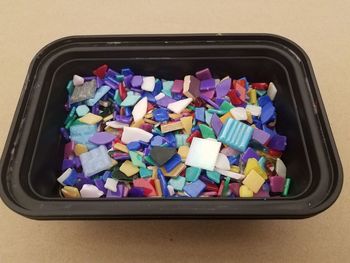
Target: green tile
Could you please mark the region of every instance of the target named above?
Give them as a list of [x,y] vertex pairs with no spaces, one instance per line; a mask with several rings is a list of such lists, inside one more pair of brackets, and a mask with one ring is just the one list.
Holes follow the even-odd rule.
[[221,177],[220,173],[219,173],[215,171],[208,171],[207,169],[206,173],[208,178],[215,182],[216,183],[220,183],[220,175]]
[[141,155],[134,151],[129,151],[129,154],[132,162],[135,166],[140,167],[144,167],[145,169],[146,165],[143,163],[143,159]]
[[185,184],[186,179],[182,176],[177,176],[176,178],[172,178],[169,180],[169,184],[172,186],[173,186],[174,189],[178,191],[182,191]]
[[204,124],[200,124],[199,126],[202,136],[204,139],[209,138],[213,138],[215,139],[216,137],[214,132],[213,129],[208,126]]
[[186,170],[186,181],[191,182],[198,180],[199,177],[201,172],[201,169],[196,167],[188,167]]

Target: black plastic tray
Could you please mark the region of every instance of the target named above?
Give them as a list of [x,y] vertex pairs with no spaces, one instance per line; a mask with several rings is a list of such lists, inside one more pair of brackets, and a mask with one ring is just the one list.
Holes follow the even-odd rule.
[[[215,34],[210,35],[138,35],[104,36],[76,36],[63,38],[53,42],[40,50],[31,63],[3,153],[1,161],[1,182],[0,194],[6,205],[16,212],[28,217],[38,219],[98,219],[127,218],[131,219],[144,218],[252,218],[305,218],[316,214],[326,209],[336,200],[341,190],[343,177],[341,164],[312,68],[310,61],[304,51],[294,43],[280,36],[265,34]],[[278,132],[288,137],[288,147],[283,159],[287,166],[287,175],[293,179],[289,197],[264,200],[254,199],[219,199],[215,198],[189,199],[132,199],[110,200],[105,199],[73,200],[59,198],[57,179],[63,154],[63,142],[59,134],[59,129],[64,121],[66,114],[63,109],[66,98],[66,83],[74,74],[87,75],[98,66],[105,63],[115,69],[130,67],[136,72],[147,75],[156,75],[165,79],[181,78],[186,74],[207,67],[219,77],[229,75],[234,78],[245,76],[252,82],[264,82],[273,81],[278,89],[276,104],[278,115]]]

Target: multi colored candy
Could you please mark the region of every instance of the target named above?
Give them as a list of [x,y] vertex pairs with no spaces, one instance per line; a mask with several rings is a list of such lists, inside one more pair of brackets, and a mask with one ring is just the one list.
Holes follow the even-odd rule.
[[118,72],[104,65],[93,71],[93,75],[85,77],[74,75],[67,85],[68,101],[66,105],[67,117],[60,131],[65,142],[62,172],[57,180],[61,186],[61,196],[68,198],[81,198],[174,197],[195,197],[266,198],[272,196],[288,196],[291,180],[287,175],[287,169],[280,157],[288,144],[286,137],[276,132],[276,109],[273,103],[277,93],[277,87],[271,82],[249,83],[246,78],[234,79],[228,76],[217,80],[208,68],[200,70],[193,75],[186,75],[183,79],[165,80],[151,76],[136,75],[127,67]]

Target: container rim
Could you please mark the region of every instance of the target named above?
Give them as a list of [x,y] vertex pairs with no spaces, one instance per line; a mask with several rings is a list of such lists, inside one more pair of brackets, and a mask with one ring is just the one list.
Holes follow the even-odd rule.
[[[90,41],[94,39],[116,38],[124,43],[128,43],[128,41],[137,41],[146,39],[147,41],[177,41],[181,42],[196,41],[216,41],[234,38],[246,38],[246,40],[269,42],[277,42],[305,64],[304,68],[309,78],[315,88],[311,90],[310,84],[309,91],[314,96],[317,103],[318,116],[322,125],[322,130],[327,141],[327,149],[331,154],[335,162],[333,167],[338,176],[337,180],[332,180],[333,185],[325,197],[325,201],[319,204],[311,209],[295,215],[284,215],[277,216],[275,215],[265,216],[265,218],[305,218],[320,213],[332,205],[336,200],[340,194],[343,182],[343,171],[339,156],[326,113],[309,57],[302,48],[292,41],[284,37],[272,34],[258,33],[241,33],[237,34],[223,33],[212,34],[154,34],[146,35],[142,34],[132,35],[93,35],[89,36],[83,35],[77,35],[60,38],[46,45],[38,52],[31,62],[28,71],[12,122],[6,143],[5,143],[0,163],[1,180],[0,189],[0,195],[5,204],[14,211],[28,217],[39,219],[51,218],[51,216],[44,217],[40,212],[36,214],[17,203],[14,197],[10,192],[8,185],[2,182],[10,182],[6,178],[10,169],[12,169],[10,160],[15,150],[18,137],[16,131],[21,125],[23,113],[28,97],[32,81],[31,77],[31,73],[37,71],[40,65],[41,59],[59,47],[72,43],[77,40],[82,41]],[[248,218],[251,216],[256,219],[258,217],[250,215],[235,216],[237,218]],[[70,219],[89,218],[89,216],[75,216]],[[202,216],[199,218],[218,218],[221,216],[208,216],[209,217]],[[140,216],[140,218],[156,218],[156,216]],[[178,215],[183,219],[186,215]],[[90,218],[98,218],[98,216],[93,216]],[[173,214],[171,218],[177,218]],[[61,217],[53,216],[56,219]],[[193,215],[188,217],[193,219]]]

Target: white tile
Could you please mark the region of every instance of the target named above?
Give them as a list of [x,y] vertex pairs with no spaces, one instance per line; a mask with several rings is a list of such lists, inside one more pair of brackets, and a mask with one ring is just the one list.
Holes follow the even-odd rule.
[[276,173],[280,176],[285,178],[286,176],[287,169],[283,161],[279,158],[277,158],[276,163]]
[[155,84],[155,77],[153,76],[146,76],[148,77],[143,77],[143,82],[141,86],[141,89],[147,91],[152,92],[154,90]]
[[142,120],[146,113],[147,113],[147,109],[148,103],[147,97],[145,97],[143,98],[137,102],[132,111],[133,118],[135,122]]
[[273,102],[273,100],[274,100],[277,93],[277,89],[273,82],[270,82],[267,90],[267,94]]
[[167,108],[175,113],[180,114],[193,100],[192,98],[188,98],[186,99],[180,100],[169,104]]
[[244,120],[247,120],[247,116],[246,109],[242,107],[234,107],[236,108],[232,108],[230,111],[231,115],[235,118],[234,119],[241,121],[240,120],[246,121]]
[[192,141],[188,155],[186,159],[186,165],[201,168],[206,170],[213,171],[215,167],[216,162],[221,146],[221,142],[217,142],[216,140],[204,139],[195,137]]

